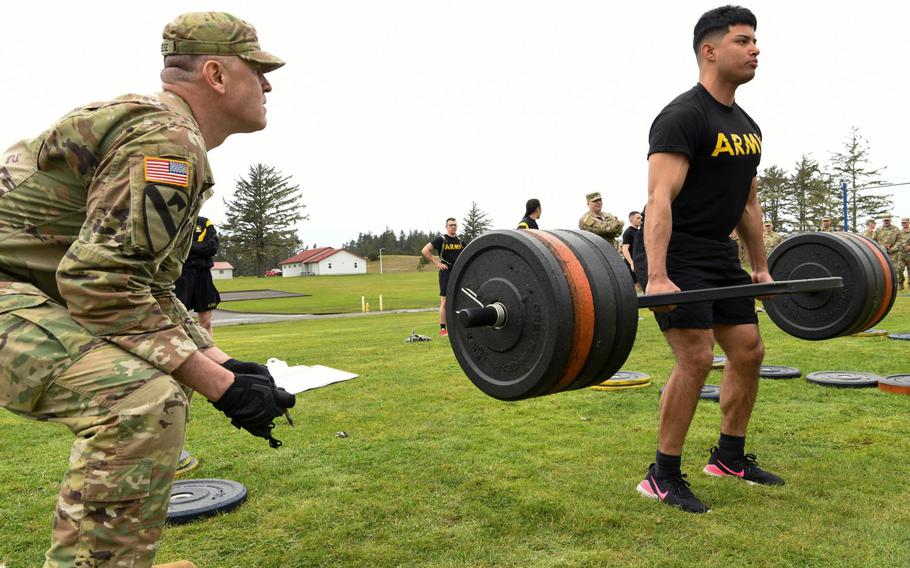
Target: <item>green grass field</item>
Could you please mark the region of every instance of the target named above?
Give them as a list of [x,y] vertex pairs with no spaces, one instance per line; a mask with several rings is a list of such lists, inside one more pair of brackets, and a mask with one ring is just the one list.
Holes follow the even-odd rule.
[[361,299],[363,295],[373,311],[379,310],[379,294],[383,296],[383,310],[409,309],[439,306],[438,273],[435,268],[420,272],[416,271],[386,274],[372,274],[284,278],[278,277],[266,278],[244,277],[227,280],[215,280],[219,292],[270,289],[305,294],[309,296],[298,297],[222,302],[218,309],[230,311],[286,314],[313,313],[319,314],[361,312]]
[[[200,396],[193,401],[187,448],[201,463],[188,477],[229,478],[246,484],[250,500],[228,515],[167,529],[157,561],[186,558],[203,567],[571,567],[656,566],[667,567],[794,566],[896,567],[910,565],[910,490],[907,483],[910,397],[863,389],[827,389],[800,380],[763,380],[747,447],[758,454],[760,463],[788,480],[784,488],[755,487],[699,473],[718,434],[719,405],[701,402],[688,437],[683,463],[695,492],[714,510],[698,517],[641,498],[635,490],[654,454],[658,396],[673,360],[652,318],[643,312],[636,345],[625,368],[652,374],[653,387],[610,393],[585,390],[508,404],[485,397],[462,374],[445,339],[438,338],[434,312],[216,328],[219,345],[239,358],[263,360],[273,355],[294,364],[322,364],[359,373],[360,378],[298,395],[293,429],[281,421],[274,434],[286,444],[278,450],[234,428]],[[61,426],[26,421],[3,411],[0,418],[0,563],[10,568],[40,565],[49,537],[51,514],[72,438]],[[910,343],[880,338],[841,338],[820,343],[800,341],[782,334],[761,314],[768,363],[795,366],[806,372],[836,369],[882,373],[910,373]],[[910,297],[904,295],[878,328],[910,332]],[[435,339],[410,345],[402,341],[412,328]],[[708,382],[719,382],[720,374],[713,371]]]

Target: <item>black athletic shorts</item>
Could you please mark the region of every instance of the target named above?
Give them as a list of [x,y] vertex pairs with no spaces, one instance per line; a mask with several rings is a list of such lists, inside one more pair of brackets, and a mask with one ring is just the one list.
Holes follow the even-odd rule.
[[[696,237],[683,233],[673,233],[667,252],[667,269],[669,277],[682,291],[747,284],[752,284],[750,275],[743,270],[740,264],[737,243],[731,240],[721,241]],[[655,317],[662,331],[672,328],[708,329],[716,325],[758,324],[754,298],[739,298],[678,305],[675,309],[667,313],[654,313]],[[644,248],[644,232],[635,240],[633,258],[639,282],[643,290],[647,288],[647,258]]]
[[439,278],[440,296],[445,297],[446,295],[446,290],[448,283],[450,273],[453,268],[449,268],[446,270],[438,270]]
[[175,294],[188,310],[199,312],[214,310],[221,301],[220,295],[213,283],[211,272],[208,268],[194,270],[185,270],[175,283]]

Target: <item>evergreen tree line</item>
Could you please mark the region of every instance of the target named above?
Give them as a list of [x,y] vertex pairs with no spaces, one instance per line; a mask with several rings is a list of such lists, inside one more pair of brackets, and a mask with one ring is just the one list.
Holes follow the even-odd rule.
[[864,188],[885,184],[880,174],[884,168],[871,168],[868,141],[860,135],[859,130],[855,126],[843,144],[843,151],[831,152],[828,164],[822,164],[807,154],[802,155],[789,172],[774,164],[766,168],[759,174],[759,196],[766,221],[772,222],[776,231],[786,233],[816,230],[820,227],[822,217],[829,217],[836,228],[843,228],[843,206],[842,183],[847,182],[847,219],[850,231],[861,231],[867,219],[890,215],[893,205],[893,196],[889,194],[882,195],[872,193]]

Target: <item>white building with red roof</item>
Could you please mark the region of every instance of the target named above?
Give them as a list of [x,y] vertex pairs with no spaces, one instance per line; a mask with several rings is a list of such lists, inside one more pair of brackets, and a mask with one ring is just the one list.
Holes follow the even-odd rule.
[[335,249],[331,247],[320,247],[303,251],[279,263],[283,277],[319,275],[364,274],[366,270],[367,259],[356,255],[345,249]]
[[213,266],[211,269],[212,279],[232,279],[234,267],[230,263],[223,261],[215,261]]

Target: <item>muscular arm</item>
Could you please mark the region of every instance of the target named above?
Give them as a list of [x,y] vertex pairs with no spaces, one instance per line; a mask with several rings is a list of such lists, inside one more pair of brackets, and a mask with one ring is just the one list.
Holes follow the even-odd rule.
[[753,273],[753,281],[758,282],[770,282],[771,278],[768,273],[767,258],[762,235],[763,215],[757,192],[757,178],[753,178],[748,199],[742,216],[736,227],[737,233],[746,250]]
[[648,172],[648,200],[646,209],[644,239],[648,262],[648,281],[646,294],[679,291],[678,287],[668,279],[666,267],[666,255],[672,228],[672,216],[671,203],[680,192],[688,171],[689,163],[686,155],[674,153],[655,153],[650,156]]
[[634,264],[631,256],[630,249],[630,245],[624,243],[621,247],[621,251],[623,256],[628,264],[634,269]]

